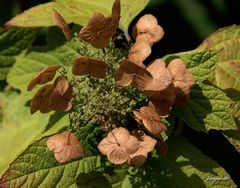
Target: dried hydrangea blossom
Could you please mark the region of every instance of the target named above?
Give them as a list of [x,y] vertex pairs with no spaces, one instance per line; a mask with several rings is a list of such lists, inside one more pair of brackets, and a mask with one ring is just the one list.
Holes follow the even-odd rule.
[[154,16],[150,14],[146,14],[140,18],[136,24],[135,31],[133,31],[134,35],[135,35],[136,41],[144,41],[151,46],[155,43],[161,40],[161,39],[164,35],[164,32],[161,26],[159,25],[158,24],[157,20]]
[[81,56],[74,60],[74,62],[72,68],[72,73],[75,75],[84,75],[88,74],[94,77],[99,78],[104,78],[106,75],[107,68],[107,64],[99,59],[91,57]]
[[128,160],[128,163],[129,165],[134,167],[137,168],[141,167],[145,162],[147,158],[148,153],[152,151],[154,148],[157,142],[156,140],[149,136],[144,133],[143,131],[139,130],[134,130],[130,133],[133,135],[138,139],[140,143],[139,148],[134,154],[131,154]]
[[109,43],[112,36],[114,35],[119,24],[121,8],[120,4],[120,0],[115,0],[112,10],[112,15],[106,18],[103,14],[96,12],[92,15],[87,24],[87,25],[82,28],[79,33],[79,37],[83,40],[90,43],[93,47],[98,48],[105,48]]
[[153,109],[146,106],[142,107],[141,107],[139,111],[135,111],[133,112],[135,116],[136,117],[134,117],[137,122],[143,125],[148,132],[153,135],[157,135],[163,131],[166,131],[167,129],[165,125],[160,121],[160,117]]
[[140,90],[144,90],[145,88],[149,83],[152,79],[152,77],[150,73],[145,69],[126,59],[122,61],[122,62],[115,72],[114,77],[114,78],[118,85],[122,86],[126,86],[131,85],[135,87]]
[[28,86],[28,91],[31,91],[36,85],[40,84],[44,84],[50,81],[54,78],[55,75],[57,70],[61,68],[61,66],[59,65],[52,65],[54,66],[50,66],[45,68],[36,74],[31,80]]
[[157,139],[156,149],[159,153],[161,155],[166,156],[168,151],[168,147],[163,138],[161,137],[163,136],[159,136]]
[[39,110],[40,110],[41,113],[47,113],[51,111],[52,109],[49,103],[49,101],[50,95],[51,95],[54,88],[54,86],[49,84],[48,84],[39,89],[33,97],[30,105],[30,109],[31,115]]
[[163,92],[171,86],[172,82],[173,79],[171,74],[167,68],[166,67],[165,62],[160,59],[157,59],[154,61],[146,67],[146,70],[151,73],[151,74],[153,78],[151,82],[145,87],[144,93],[151,98],[160,101],[164,97],[164,93]]
[[54,85],[55,86],[49,98],[49,103],[52,109],[58,111],[68,111],[72,108],[72,104],[71,99],[72,99],[73,89],[69,82],[68,81],[64,76],[60,76],[55,80]]
[[176,95],[175,105],[180,107],[181,106],[186,106],[189,100],[189,95],[191,87],[193,86],[195,82],[192,74],[186,67],[185,63],[180,59],[174,59],[169,63],[168,67],[167,67],[171,74],[173,78],[174,90],[175,95]]
[[53,18],[53,20],[56,24],[62,31],[67,40],[71,40],[72,38],[72,34],[70,29],[68,25],[64,19],[61,15],[60,13],[55,10],[53,10],[52,20]]
[[80,157],[83,157],[83,149],[79,142],[77,137],[72,133],[67,131],[64,132],[60,134],[56,134],[48,138],[47,142],[47,146],[54,154],[55,159],[60,163],[64,163],[74,159],[76,159]]
[[129,53],[128,58],[131,62],[135,63],[140,66],[144,67],[143,61],[150,55],[152,50],[151,49],[151,48],[147,43],[143,41],[139,41],[139,42],[137,41],[131,48]]
[[137,138],[131,135],[130,134],[128,130],[122,127],[120,127],[114,129],[108,133],[107,137],[105,138],[99,143],[98,148],[100,152],[104,155],[106,155],[109,161],[115,164],[121,164],[127,161],[130,155],[134,153],[138,150],[139,146],[139,142]]

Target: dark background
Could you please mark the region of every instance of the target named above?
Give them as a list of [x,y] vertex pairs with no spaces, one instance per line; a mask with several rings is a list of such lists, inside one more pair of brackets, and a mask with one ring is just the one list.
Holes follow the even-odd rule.
[[[158,18],[159,23],[163,28],[165,32],[164,38],[157,44],[153,45],[153,52],[149,60],[152,60],[167,54],[191,50],[197,47],[201,42],[205,38],[215,31],[218,28],[234,24],[240,24],[240,0],[150,0],[149,4],[144,11],[132,22],[134,23],[142,15],[148,13],[152,14]],[[230,174],[235,183],[240,186],[240,155],[226,139],[217,131],[210,131],[209,134],[199,133],[187,126],[184,126],[181,134],[187,138],[207,155],[224,167],[226,171]],[[0,25],[4,24],[7,20],[26,9],[41,3],[48,2],[47,0],[0,0]],[[133,24],[132,24],[129,31],[131,31]]]

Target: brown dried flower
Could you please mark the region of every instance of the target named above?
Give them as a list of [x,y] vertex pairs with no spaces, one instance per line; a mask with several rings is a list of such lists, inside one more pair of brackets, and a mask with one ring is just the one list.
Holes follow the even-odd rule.
[[39,72],[33,77],[28,86],[28,91],[30,91],[38,84],[44,84],[50,81],[54,78],[55,75],[57,70],[62,66],[58,65],[52,65],[54,66],[50,66],[46,68],[45,68]]
[[134,36],[135,34],[136,41],[144,41],[151,46],[155,43],[159,41],[164,35],[164,32],[161,26],[159,25],[158,24],[157,20],[154,16],[150,14],[146,14],[140,18],[136,24],[135,31],[133,31]]
[[70,29],[68,25],[64,19],[61,15],[60,13],[55,10],[53,10],[52,20],[53,18],[53,20],[60,29],[61,29],[67,40],[71,40],[72,38],[72,34]]
[[143,125],[148,132],[153,135],[157,135],[163,131],[166,131],[167,129],[165,125],[160,121],[160,116],[154,111],[155,110],[149,107],[145,106],[143,107],[141,107],[139,111],[135,111],[133,112],[135,116],[135,120],[139,123]]
[[83,157],[83,149],[79,142],[77,137],[72,133],[67,131],[64,132],[60,134],[56,134],[48,138],[47,142],[47,146],[49,149],[49,150],[53,152],[56,160],[61,163],[64,163],[69,161],[73,159],[76,159],[80,157]]
[[159,116],[163,117],[167,117],[169,114],[175,101],[175,96],[176,98],[174,91],[171,89],[166,89],[161,92],[161,96],[157,99],[159,100],[151,99],[150,98],[149,107],[154,109]]
[[106,155],[109,161],[115,164],[121,164],[127,161],[129,157],[129,155],[134,153],[138,150],[139,146],[139,142],[137,138],[131,135],[127,129],[120,127],[114,129],[108,133],[107,137],[105,138],[99,143],[98,148],[100,152],[104,155]]
[[131,85],[137,88],[137,89],[144,90],[144,89],[152,79],[152,77],[151,75],[148,71],[132,62],[127,59],[126,59],[124,60],[123,60],[118,69],[115,71],[114,78],[118,85],[122,86],[126,86]]
[[35,113],[36,111],[40,110],[41,113],[47,113],[51,111],[52,109],[49,103],[49,98],[52,93],[54,86],[49,84],[48,84],[39,89],[35,95],[34,94],[33,98],[31,102],[30,109],[31,114]]
[[174,92],[176,96],[175,105],[180,107],[181,106],[186,106],[189,100],[189,95],[191,87],[193,86],[195,82],[192,73],[188,70],[187,69],[185,63],[180,59],[174,59],[169,63],[168,67],[167,67],[171,74],[173,78],[174,90]]
[[157,140],[156,149],[161,155],[166,156],[168,151],[168,147],[163,138],[161,137],[163,136],[159,136]]
[[87,24],[87,25],[82,28],[79,33],[79,37],[83,40],[89,42],[93,47],[98,48],[104,48],[109,44],[110,40],[110,39],[115,33],[119,23],[120,17],[121,8],[120,4],[120,0],[115,0],[115,1],[112,8],[112,15],[108,17],[106,17],[102,14],[97,12],[94,13]]
[[149,136],[146,135],[143,131],[139,130],[135,130],[130,133],[138,139],[140,143],[139,148],[134,154],[131,154],[129,160],[128,158],[128,163],[129,165],[134,167],[137,168],[141,167],[145,162],[147,158],[148,153],[152,151],[154,148],[157,142],[157,141]]
[[57,111],[59,110],[64,111],[68,111],[72,108],[72,104],[71,99],[72,99],[73,89],[72,87],[64,76],[60,76],[55,80],[54,85],[55,86],[49,98],[49,103],[52,109]]
[[131,62],[138,64],[140,66],[144,67],[143,62],[151,53],[151,51],[152,51],[150,46],[144,41],[137,41],[131,48],[129,53],[128,58]]
[[157,100],[161,101],[160,100],[164,99],[164,94],[165,90],[169,89],[172,83],[172,76],[166,66],[164,61],[160,59],[156,59],[156,60],[151,63],[151,64],[147,66],[146,70],[151,73],[151,74],[153,78],[151,82],[147,85],[144,91],[145,94],[151,98]]
[[75,75],[84,75],[88,74],[94,77],[99,78],[104,78],[106,74],[107,66],[108,65],[104,62],[96,58],[83,56],[81,57],[79,57],[76,59],[75,60],[72,67],[72,73]]

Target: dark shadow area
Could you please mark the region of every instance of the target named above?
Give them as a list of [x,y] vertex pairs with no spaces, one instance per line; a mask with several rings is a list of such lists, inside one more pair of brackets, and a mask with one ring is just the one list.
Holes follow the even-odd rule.
[[88,173],[83,173],[79,174],[76,180],[76,183],[79,188],[110,188],[112,187],[110,183],[106,177],[102,174],[99,172],[92,172]]
[[42,132],[46,132],[47,131],[51,128],[52,128],[53,125],[56,125],[57,122],[60,121],[63,116],[66,115],[66,112],[56,112],[52,115],[51,115],[48,123],[44,131]]
[[201,132],[197,132],[188,126],[184,126],[183,135],[185,137],[196,146],[205,154],[210,157],[214,160],[220,165],[228,172],[235,183],[235,184],[240,185],[240,155],[236,150],[225,138],[221,133],[221,132],[215,130],[211,130],[210,129],[209,134],[206,134]]

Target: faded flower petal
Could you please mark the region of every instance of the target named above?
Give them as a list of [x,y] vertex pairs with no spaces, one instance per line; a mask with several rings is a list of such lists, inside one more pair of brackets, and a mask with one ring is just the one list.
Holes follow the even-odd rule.
[[98,148],[100,152],[108,157],[109,161],[115,164],[121,164],[125,162],[126,162],[129,157],[129,155],[137,151],[139,146],[139,142],[137,138],[131,135],[130,134],[127,129],[121,127],[117,128],[116,128],[108,133],[107,137],[105,138],[99,143]]
[[140,41],[145,42],[149,45],[151,46],[155,43],[159,41],[163,38],[164,34],[164,32],[161,26],[157,25],[150,31],[145,33],[140,33],[136,36],[136,40],[137,42]]
[[52,20],[53,18],[53,20],[60,29],[61,29],[67,40],[71,40],[72,36],[71,30],[70,29],[68,25],[64,19],[61,15],[60,13],[55,10],[53,10]]
[[139,41],[139,42],[137,41],[131,48],[129,53],[128,58],[131,62],[135,63],[140,66],[144,67],[143,62],[151,53],[151,51],[152,51],[150,46],[144,41]]
[[143,131],[139,130],[134,130],[133,132],[132,130],[132,135],[133,135],[138,138],[139,142],[140,140],[140,145],[138,150],[133,154],[131,154],[129,160],[128,158],[128,163],[129,165],[134,167],[137,168],[141,167],[145,162],[147,158],[148,153],[152,151],[154,148],[157,142],[157,141],[149,136],[145,135],[145,133]]
[[144,126],[148,132],[154,135],[156,135],[163,131],[165,131],[167,130],[166,126],[162,123],[161,123],[159,115],[152,109],[148,107],[145,106],[140,108],[140,111],[135,111],[133,112],[135,116],[136,121],[139,122],[144,125]]
[[150,14],[146,14],[140,18],[136,24],[136,28],[138,33],[145,33],[150,31],[155,28],[155,26],[159,25],[158,24],[158,23],[157,19],[152,15]]
[[107,155],[108,160],[113,163],[116,164],[121,164],[127,161],[129,157],[129,155],[125,150],[124,148],[119,147],[115,147],[110,154]]
[[72,133],[67,131],[65,131],[65,132],[51,136],[47,141],[47,147],[48,147],[50,151],[54,152],[54,154],[55,158],[58,162],[63,163],[70,161],[70,160],[78,158],[83,156],[83,149],[79,142],[77,137]]
[[31,101],[30,107],[30,111],[32,115],[34,113],[39,110],[40,110],[41,113],[47,113],[51,111],[52,109],[49,103],[49,99],[54,89],[54,86],[49,84],[48,84],[39,89],[35,95],[33,97]]
[[164,117],[168,116],[170,112],[175,101],[175,94],[173,90],[169,89],[165,89],[165,90],[159,93],[162,95],[159,95],[158,100],[152,99],[150,100],[149,105],[150,108],[154,109],[158,115]]
[[87,24],[87,25],[82,28],[79,33],[79,37],[83,40],[88,42],[93,46],[96,48],[102,48],[106,47],[109,43],[110,42],[110,38],[114,35],[118,26],[120,18],[120,13],[121,9],[120,2],[119,0],[116,0],[113,5],[112,10],[112,15],[108,17],[106,17],[102,14],[97,12],[94,13]]
[[188,103],[190,90],[192,86],[193,86],[195,82],[192,73],[188,70],[187,69],[185,63],[180,59],[173,59],[168,66],[168,70],[169,70],[173,77],[174,90],[176,97],[175,105],[178,106],[184,106]]
[[49,103],[52,109],[58,111],[58,110],[63,111],[68,111],[72,108],[72,104],[71,99],[72,99],[73,89],[72,87],[64,76],[59,76],[55,81],[54,86],[55,84],[55,87],[51,94],[49,98]]
[[144,90],[144,89],[152,79],[152,77],[150,73],[148,71],[132,62],[126,59],[120,64],[120,65],[118,69],[115,71],[114,78],[118,85],[122,86],[126,86],[131,85],[137,88],[137,89]]
[[57,70],[62,66],[58,65],[52,65],[54,66],[50,66],[46,68],[45,68],[39,72],[33,77],[28,86],[28,91],[30,91],[38,84],[44,84],[50,81],[54,78],[55,75]]
[[104,62],[96,58],[90,57],[82,56],[75,59],[75,60],[72,67],[72,73],[75,75],[84,75],[88,74],[94,77],[99,78],[104,78],[106,74],[107,66],[108,65]]
[[158,136],[157,145],[156,143],[156,148],[159,153],[164,156],[166,156],[168,151],[168,147],[163,138],[160,136],[159,138]]
[[145,87],[144,93],[151,98],[155,99],[156,100],[160,100],[164,97],[164,93],[166,93],[165,89],[166,90],[168,90],[172,83],[172,76],[169,71],[165,66],[165,62],[160,59],[156,59],[156,60],[151,63],[151,64],[147,66],[146,70],[151,73],[151,74],[153,78],[151,82]]

